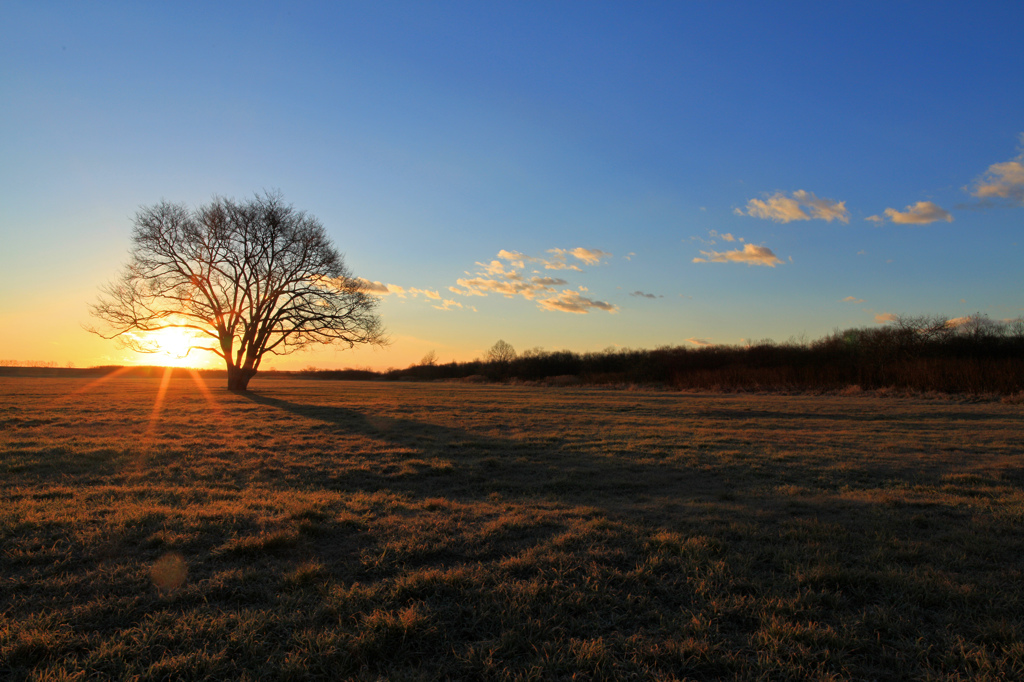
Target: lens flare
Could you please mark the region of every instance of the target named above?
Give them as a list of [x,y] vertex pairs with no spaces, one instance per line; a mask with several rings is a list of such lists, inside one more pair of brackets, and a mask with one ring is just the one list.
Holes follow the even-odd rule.
[[173,552],[161,556],[151,567],[150,574],[154,584],[161,592],[173,591],[181,587],[187,579],[187,565],[183,557],[179,553]]

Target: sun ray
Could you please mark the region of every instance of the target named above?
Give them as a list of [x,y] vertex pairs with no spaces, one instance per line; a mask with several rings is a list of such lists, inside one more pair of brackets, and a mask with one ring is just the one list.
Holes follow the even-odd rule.
[[189,367],[188,372],[194,383],[206,400],[211,412],[218,423],[218,431],[230,440],[234,440],[235,433],[221,404],[217,401],[202,375],[195,369]]
[[53,402],[58,403],[64,402],[83,393],[90,391],[98,387],[107,381],[132,370],[133,366],[121,366],[110,372],[106,373],[83,386],[75,390],[57,397]]
[[156,424],[159,418],[170,381],[172,375],[174,370],[172,367],[165,367],[157,394],[143,439],[147,451],[151,443]]

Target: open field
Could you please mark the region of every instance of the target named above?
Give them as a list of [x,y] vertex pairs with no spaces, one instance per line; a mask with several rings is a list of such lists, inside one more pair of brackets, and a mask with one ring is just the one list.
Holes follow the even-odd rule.
[[171,379],[0,379],[0,678],[13,679],[353,678],[358,679],[1019,679],[1024,677],[1024,407],[1018,404],[868,396],[727,395],[482,385],[259,381],[248,396],[196,384],[187,375]]

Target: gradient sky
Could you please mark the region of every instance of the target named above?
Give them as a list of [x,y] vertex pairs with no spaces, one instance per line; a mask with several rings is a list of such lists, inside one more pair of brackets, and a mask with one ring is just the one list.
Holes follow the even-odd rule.
[[242,199],[269,188],[321,220],[355,274],[376,284],[392,345],[384,350],[320,350],[267,361],[264,367],[404,367],[433,349],[441,361],[477,358],[500,337],[516,347],[575,350],[817,338],[835,329],[880,324],[887,314],[987,314],[997,320],[1024,315],[1024,39],[1024,3],[759,2],[103,3],[8,1],[0,9],[0,360],[72,362],[78,366],[129,362],[160,363],[159,356],[136,356],[81,330],[100,285],[116,276],[126,260],[134,211],[164,199],[196,206],[218,195]]

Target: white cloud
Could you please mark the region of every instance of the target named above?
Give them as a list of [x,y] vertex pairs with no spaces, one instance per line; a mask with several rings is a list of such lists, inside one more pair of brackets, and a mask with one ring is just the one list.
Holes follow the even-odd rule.
[[530,279],[531,283],[538,286],[550,287],[563,285],[568,282],[564,279],[552,277],[545,277],[535,276]]
[[749,199],[745,210],[737,208],[734,213],[785,223],[801,220],[821,219],[829,222],[836,220],[845,223],[849,223],[849,213],[845,207],[845,203],[826,198],[819,198],[814,193],[803,190],[798,190],[787,196],[782,191],[761,199]]
[[560,270],[564,269],[582,271],[578,265],[567,263],[567,257],[571,256],[587,265],[598,265],[604,258],[610,258],[613,254],[597,249],[590,249],[578,247],[570,250],[558,248],[547,250],[552,256],[550,260],[543,261],[545,269]]
[[532,261],[537,259],[525,255],[516,251],[508,251],[503,249],[497,254],[497,258],[508,261],[511,266],[517,268],[525,268],[525,261]]
[[569,251],[562,249],[552,249],[548,252],[553,254],[551,259],[543,261],[545,269],[554,270],[572,270],[579,271],[583,270],[579,266],[566,263],[566,256]]
[[721,263],[736,262],[762,266],[774,267],[783,262],[767,247],[747,243],[742,250],[736,250],[723,252],[707,251],[701,251],[703,258],[698,257],[693,259],[694,263],[716,262]]
[[798,190],[792,194],[795,199],[808,208],[812,219],[820,219],[830,222],[834,219],[844,223],[849,223],[849,214],[845,206],[845,202],[839,202],[829,199],[816,197],[813,193],[802,190]]
[[366,292],[376,295],[387,295],[391,293],[398,293],[393,289],[389,288],[390,286],[401,291],[401,287],[395,287],[395,285],[386,285],[378,281],[373,281],[363,278],[355,278],[356,280]]
[[476,265],[483,269],[487,274],[492,275],[504,276],[508,272],[515,272],[513,271],[506,271],[505,265],[498,260],[493,260],[487,264],[477,262]]
[[981,198],[1005,198],[1024,203],[1024,165],[1019,161],[1010,161],[991,165],[984,176],[976,181],[972,195]]
[[809,220],[810,216],[801,209],[799,203],[795,200],[785,196],[780,192],[766,200],[752,199],[748,201],[746,213],[741,209],[735,209],[739,214],[786,223],[797,220]]
[[[612,304],[583,297],[578,292],[566,288],[557,294],[555,289],[569,283],[561,277],[543,276],[535,269],[533,277],[527,277],[507,266],[522,268],[528,262],[537,262],[549,270],[562,270],[581,271],[580,266],[568,262],[569,257],[588,265],[596,265],[613,255],[602,250],[579,247],[571,250],[559,248],[547,250],[551,257],[546,259],[528,256],[518,251],[500,250],[496,259],[487,263],[477,262],[478,271],[456,281],[457,286],[449,286],[448,291],[463,296],[486,296],[493,293],[512,298],[519,296],[537,303],[543,309],[577,313],[587,313],[594,309],[616,312],[618,308]],[[456,302],[445,301],[440,309],[450,309]],[[429,292],[430,296],[440,300],[439,292]],[[586,287],[579,285],[579,291],[586,292]]]
[[600,263],[602,259],[611,258],[612,254],[598,249],[588,249],[581,247],[571,250],[571,255],[589,265],[596,265]]
[[[1006,199],[1024,204],[1024,159],[1024,152],[1013,160],[1006,162],[992,164],[982,176],[975,180],[973,188],[970,193],[974,196],[981,199]],[[1024,147],[1024,133],[1020,137],[1022,147]]]
[[[953,216],[947,211],[930,201],[921,201],[906,207],[905,211],[901,212],[891,208],[886,208],[883,216],[896,224],[927,224],[939,221],[953,222]],[[882,222],[885,218],[875,215],[865,219],[875,222]]]
[[423,295],[428,299],[439,300],[441,299],[440,293],[436,291],[431,291],[423,289],[414,288],[410,288],[406,291],[414,296]]
[[[716,244],[715,239],[719,238],[726,242],[732,242],[736,241],[736,237],[730,233],[719,233],[715,230],[709,230],[709,240],[705,240],[697,238],[692,238],[701,241],[706,244],[711,245]],[[739,241],[743,241],[742,237]]]
[[522,280],[521,278],[501,280],[482,277],[469,279],[461,278],[456,281],[463,291],[450,286],[449,290],[464,295],[476,295],[485,296],[489,293],[497,293],[510,298],[521,295],[528,300],[532,300],[541,293],[554,291],[554,286],[563,285],[567,283],[565,279],[545,277],[534,277],[528,280]]
[[444,299],[440,305],[433,305],[434,309],[442,310],[446,311],[455,308],[464,308],[463,304],[454,300],[448,299]]
[[582,314],[589,313],[591,309],[598,309],[613,313],[617,312],[618,308],[612,304],[583,297],[576,291],[569,289],[565,289],[555,297],[539,300],[538,305],[543,309]]

